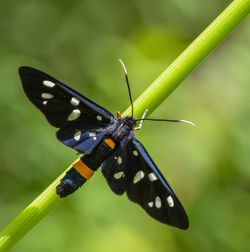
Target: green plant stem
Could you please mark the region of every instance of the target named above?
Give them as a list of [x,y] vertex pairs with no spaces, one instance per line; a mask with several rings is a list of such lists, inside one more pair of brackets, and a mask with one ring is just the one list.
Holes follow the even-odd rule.
[[[155,110],[175,89],[195,68],[199,63],[215,49],[218,45],[250,11],[250,0],[234,0],[205,30],[199,35],[159,77],[146,89],[134,103],[135,110],[135,114],[139,119],[147,107],[149,110],[149,114]],[[123,114],[122,116],[131,114],[131,110],[129,107]]]
[[[164,71],[134,103],[136,116],[139,118],[147,107],[151,112],[157,108],[173,91],[182,81],[210,52],[214,50],[217,46],[250,11],[250,0],[235,0],[211,23],[177,59]],[[0,233],[0,251],[5,251],[9,249],[40,221],[47,213],[57,205],[62,202],[62,199],[57,196],[55,192],[55,188],[61,178],[65,175],[65,171],[47,188],[26,208]],[[123,114],[123,116],[130,114],[130,107]]]

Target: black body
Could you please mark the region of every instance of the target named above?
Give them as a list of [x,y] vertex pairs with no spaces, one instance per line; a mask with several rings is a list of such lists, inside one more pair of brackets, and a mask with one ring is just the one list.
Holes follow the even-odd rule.
[[[163,223],[168,224],[183,229],[187,229],[189,225],[188,218],[183,207],[177,197],[164,177],[141,143],[135,137],[134,133],[136,122],[134,117],[116,118],[108,111],[74,90],[52,77],[40,71],[30,67],[20,67],[19,72],[24,90],[30,100],[46,117],[49,123],[58,129],[56,136],[63,143],[79,152],[85,154],[80,160],[94,171],[102,164],[102,172],[113,192],[119,195],[126,193],[130,200],[139,204],[149,215]],[[57,188],[57,193],[62,197],[66,196],[80,187],[86,180],[80,176],[74,169],[70,169]],[[110,137],[116,144],[114,149],[109,148],[104,140]]]

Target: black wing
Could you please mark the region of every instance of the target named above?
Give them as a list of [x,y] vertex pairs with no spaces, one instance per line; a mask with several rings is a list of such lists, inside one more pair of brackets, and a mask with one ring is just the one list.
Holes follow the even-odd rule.
[[81,152],[88,153],[97,145],[102,138],[102,129],[113,121],[113,115],[108,111],[87,98],[71,88],[45,73],[30,67],[19,67],[19,74],[22,82],[23,88],[30,101],[44,114],[50,124],[55,127],[60,128],[57,132],[57,138],[66,145],[71,147]]
[[182,205],[168,183],[151,158],[141,143],[138,140],[134,139],[123,149],[118,148],[103,164],[103,173],[111,189],[117,194],[122,194],[126,191],[128,198],[132,201],[137,203],[151,216],[161,222],[183,229],[187,229],[189,225],[188,217]]

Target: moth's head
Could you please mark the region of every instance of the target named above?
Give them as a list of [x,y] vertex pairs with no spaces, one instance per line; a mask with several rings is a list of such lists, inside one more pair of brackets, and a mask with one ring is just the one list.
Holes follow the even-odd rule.
[[132,116],[127,116],[123,118],[123,120],[124,124],[128,125],[132,130],[136,125],[136,118]]

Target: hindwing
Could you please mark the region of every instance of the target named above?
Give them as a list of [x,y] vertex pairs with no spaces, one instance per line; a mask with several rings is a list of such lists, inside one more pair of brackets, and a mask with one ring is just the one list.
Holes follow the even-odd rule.
[[112,190],[117,194],[122,194],[125,192],[130,200],[140,205],[149,215],[163,223],[168,224],[183,229],[188,229],[189,224],[187,215],[182,205],[167,181],[157,167],[143,146],[135,137],[124,149],[119,148],[104,162],[102,167],[104,176]]

